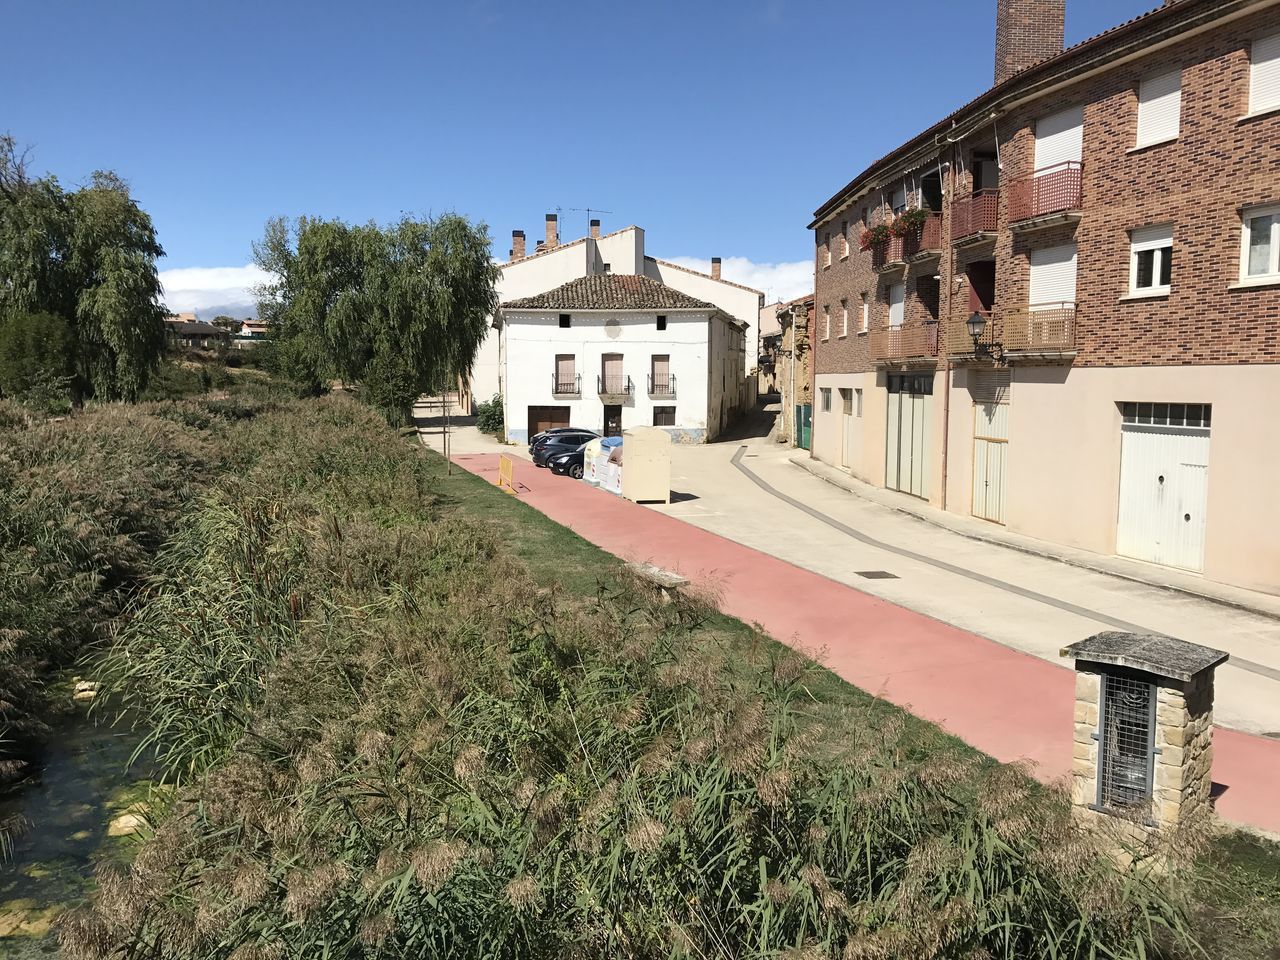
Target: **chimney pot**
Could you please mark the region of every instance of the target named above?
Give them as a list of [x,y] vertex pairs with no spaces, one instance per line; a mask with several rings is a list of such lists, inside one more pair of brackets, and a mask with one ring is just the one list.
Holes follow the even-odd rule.
[[513,260],[523,258],[526,254],[526,242],[524,230],[512,230],[512,245],[510,257]]
[[721,279],[721,257],[713,257],[711,260],[711,274],[712,278],[717,280]]
[[1065,0],[997,0],[994,82],[999,84],[1033,65],[1062,52],[1064,39]]
[[558,246],[558,216],[555,214],[547,214],[545,228],[545,247],[550,248]]
[[600,235],[600,225],[601,223],[599,219],[590,219],[590,237],[599,239]]

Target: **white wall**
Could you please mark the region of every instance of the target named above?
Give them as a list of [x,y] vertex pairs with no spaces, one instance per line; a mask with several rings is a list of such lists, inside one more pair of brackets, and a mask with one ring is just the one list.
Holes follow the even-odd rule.
[[640,275],[644,273],[645,245],[644,229],[632,226],[600,238],[595,243],[595,257],[594,272],[604,272],[604,264],[609,264],[610,273],[624,275]]
[[[704,439],[708,426],[708,360],[711,348],[707,313],[667,313],[667,330],[657,331],[656,312],[573,313],[570,329],[559,328],[557,311],[503,311],[508,358],[506,404],[508,439],[526,441],[529,406],[568,406],[571,425],[599,431],[603,428],[604,405],[597,392],[597,377],[602,371],[602,356],[607,353],[623,353],[623,371],[634,383],[633,396],[622,407],[622,428],[653,425],[653,406],[676,406],[675,436],[690,439]],[[575,371],[581,375],[581,396],[576,399],[558,398],[552,392],[557,354],[575,354]],[[654,354],[670,355],[670,370],[676,379],[676,398],[650,398],[646,389]],[[728,329],[728,325],[718,318],[713,326]]]
[[744,337],[746,343],[752,345],[745,358],[745,365],[739,377],[746,376],[756,365],[755,355],[751,351],[756,343],[763,295],[759,292],[702,274],[647,258],[645,262],[645,275],[658,280],[665,285],[718,307],[731,317],[747,324]]

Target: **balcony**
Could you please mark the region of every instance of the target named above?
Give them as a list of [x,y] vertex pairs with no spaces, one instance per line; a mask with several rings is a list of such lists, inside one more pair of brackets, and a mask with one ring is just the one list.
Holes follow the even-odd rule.
[[598,375],[597,380],[598,395],[606,402],[623,402],[632,398],[634,391],[633,383],[629,376],[617,375]]
[[653,398],[674,398],[676,394],[676,376],[671,374],[656,379],[651,373],[648,377],[648,395]]
[[937,357],[939,345],[939,324],[935,321],[905,323],[901,326],[874,328],[870,330],[868,347],[871,360],[879,364],[903,361],[931,359]]
[[575,374],[566,378],[553,373],[553,396],[557,398],[579,398],[581,394],[581,374]]
[[1082,166],[1077,161],[1066,161],[1037,171],[1031,176],[1012,182],[1008,188],[1010,230],[1024,232],[1079,220],[1081,215],[1082,197]]
[[[989,348],[999,343],[1005,355],[1023,359],[1045,358],[1052,359],[1075,355],[1075,302],[1037,304],[1023,307],[980,311],[987,321],[979,343]],[[974,357],[975,353],[973,340],[967,332],[965,317],[950,323],[947,336],[948,354],[954,358]]]
[[1057,356],[1075,352],[1075,326],[1076,304],[1071,302],[1037,304],[1005,311],[1003,317],[1004,346],[1006,353],[1028,356]]
[[963,246],[980,243],[993,238],[998,228],[999,189],[985,189],[956,200],[952,207],[951,239],[954,245]]
[[942,251],[942,218],[940,213],[931,213],[923,223],[903,238],[905,258],[910,261],[927,259],[932,256],[940,256]]
[[901,268],[905,266],[906,261],[904,237],[895,237],[871,247],[873,271],[881,272]]

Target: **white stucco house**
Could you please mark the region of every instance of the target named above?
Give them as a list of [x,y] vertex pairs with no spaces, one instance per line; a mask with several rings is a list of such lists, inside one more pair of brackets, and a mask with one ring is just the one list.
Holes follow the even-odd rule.
[[615,436],[635,425],[664,427],[677,442],[702,442],[714,438],[736,418],[744,404],[743,377],[746,325],[715,306],[644,275],[603,273],[576,278],[547,292],[503,302],[496,317],[500,349],[506,365],[504,411],[508,439],[516,443],[553,426],[576,426]]
[[[531,252],[527,250],[524,230],[514,230],[508,261],[500,265],[501,275],[497,284],[499,302],[509,302],[546,293],[570,281],[586,277],[607,275],[644,277],[711,306],[730,319],[744,325],[744,340],[751,348],[743,351],[737,379],[742,396],[740,407],[753,402],[756,330],[763,298],[762,292],[721,278],[719,258],[713,258],[711,273],[702,273],[647,255],[644,229],[633,225],[601,236],[600,220],[590,220],[588,236],[561,244],[557,214],[546,215],[545,236]],[[478,402],[505,393],[508,379],[547,375],[542,366],[529,373],[520,370],[503,352],[497,317],[471,371],[470,393]],[[508,418],[508,425],[519,431],[526,426],[523,417]]]

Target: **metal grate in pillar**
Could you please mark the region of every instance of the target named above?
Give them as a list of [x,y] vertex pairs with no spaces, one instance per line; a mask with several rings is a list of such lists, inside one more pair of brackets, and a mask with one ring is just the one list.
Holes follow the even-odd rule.
[[1103,674],[1102,679],[1102,695],[1099,737],[1098,805],[1105,810],[1120,811],[1147,804],[1152,795],[1155,717],[1155,687],[1151,682],[1121,675]]

